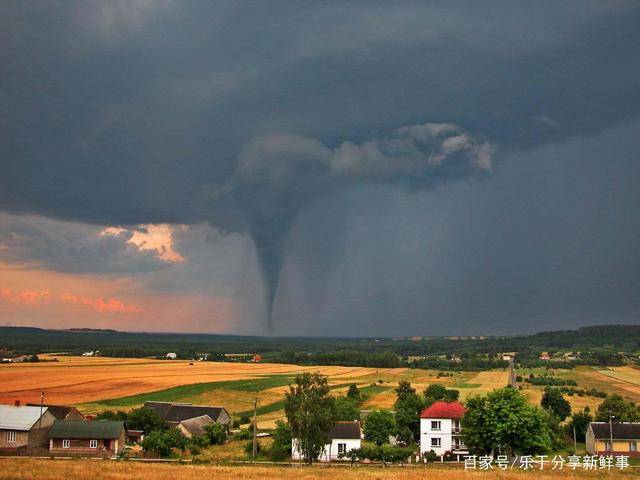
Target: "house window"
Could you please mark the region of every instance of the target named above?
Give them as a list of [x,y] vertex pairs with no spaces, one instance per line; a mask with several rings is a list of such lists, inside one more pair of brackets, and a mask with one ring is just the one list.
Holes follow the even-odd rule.
[[346,443],[338,443],[338,454],[345,454],[346,452]]
[[98,440],[90,440],[89,445],[90,448],[98,448]]
[[460,422],[459,420],[454,420],[453,423],[453,430],[455,431],[459,431],[461,427]]
[[431,421],[431,430],[441,430],[441,421]]
[[17,435],[16,431],[7,431],[7,436],[6,434],[7,440],[7,442],[16,442],[17,436]]
[[633,441],[634,442],[629,442],[629,451],[635,452],[639,451],[637,449],[637,442]]
[[68,439],[63,439],[62,442],[62,448],[70,448],[70,440]]
[[609,441],[606,441],[605,444],[605,451],[612,451],[611,444]]
[[431,440],[431,446],[434,447],[440,447],[441,445],[441,438],[437,437],[432,437]]

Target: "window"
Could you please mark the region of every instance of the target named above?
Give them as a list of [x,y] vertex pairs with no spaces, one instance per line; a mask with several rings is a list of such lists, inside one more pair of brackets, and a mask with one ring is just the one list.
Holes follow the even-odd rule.
[[455,431],[459,431],[461,427],[460,422],[459,420],[454,420],[453,423],[453,430]]
[[635,452],[639,451],[637,449],[637,442],[633,441],[634,442],[629,442],[629,451]]
[[346,453],[346,443],[338,443],[338,454],[342,454]]
[[441,438],[437,437],[432,437],[431,440],[431,446],[434,447],[440,447],[441,445]]
[[612,451],[611,444],[609,441],[606,441],[605,444],[605,451]]
[[97,448],[98,446],[98,441],[96,440],[90,440],[89,444],[90,448]]
[[62,442],[62,448],[70,448],[70,440],[68,439],[63,439]]
[[7,442],[16,442],[17,436],[17,435],[16,431],[7,431],[7,436],[6,434]]
[[441,430],[441,421],[431,421],[431,430]]

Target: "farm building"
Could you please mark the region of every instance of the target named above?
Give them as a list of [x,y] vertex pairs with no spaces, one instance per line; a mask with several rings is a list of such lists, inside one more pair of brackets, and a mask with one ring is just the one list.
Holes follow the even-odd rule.
[[446,452],[450,452],[455,455],[467,455],[469,452],[464,444],[461,425],[461,420],[465,412],[464,406],[458,402],[451,402],[437,401],[422,411],[420,417],[420,451],[422,456],[432,450],[439,456],[443,456]]
[[22,454],[27,455],[31,454],[36,449],[46,449],[47,443],[47,434],[50,428],[53,424],[56,418],[45,406],[44,408],[29,406],[21,406],[17,401],[15,406],[7,405],[0,405],[0,453]]
[[203,436],[206,432],[205,427],[209,425],[213,425],[216,423],[207,415],[203,415],[201,416],[192,418],[182,421],[178,423],[177,428],[188,438],[195,436]]
[[[636,422],[615,422],[611,424],[607,422],[591,422],[588,427],[586,433],[586,449],[588,454],[595,455],[618,455],[622,454],[634,457],[640,457],[638,450],[640,443],[640,423]],[[613,437],[613,449],[611,443]]]
[[183,403],[161,402],[149,401],[144,404],[144,408],[149,408],[155,410],[166,423],[170,426],[176,426],[183,421],[206,415],[214,422],[230,428],[231,424],[231,417],[223,406],[205,406],[193,405],[189,403]]
[[[345,454],[351,450],[361,448],[361,430],[359,421],[340,421],[335,423],[329,434],[331,442],[326,444],[318,459],[320,462],[328,462],[336,460],[340,460],[340,454]],[[299,460],[304,459],[300,451],[297,439],[292,439],[292,460]]]
[[63,456],[110,457],[118,454],[125,447],[126,443],[124,423],[120,421],[111,421],[103,420],[97,421],[75,420],[56,420],[49,432],[49,450],[51,454]]
[[[85,418],[78,409],[74,406],[52,405],[44,404],[46,405],[42,405],[47,408],[58,420],[71,419],[81,420]],[[27,403],[27,407],[28,406],[40,407],[40,404],[31,403]]]

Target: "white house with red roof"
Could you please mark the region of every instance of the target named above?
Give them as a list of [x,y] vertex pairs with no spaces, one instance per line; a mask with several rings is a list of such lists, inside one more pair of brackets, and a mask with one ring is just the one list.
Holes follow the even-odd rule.
[[437,401],[422,411],[420,417],[420,451],[422,456],[432,450],[439,456],[443,456],[447,452],[451,452],[454,456],[466,455],[470,452],[464,444],[461,424],[461,420],[465,413],[465,407],[459,402],[453,402]]

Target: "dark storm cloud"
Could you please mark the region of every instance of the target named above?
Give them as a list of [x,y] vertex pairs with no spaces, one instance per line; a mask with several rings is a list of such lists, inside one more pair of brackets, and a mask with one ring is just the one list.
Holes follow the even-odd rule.
[[[0,162],[0,209],[110,225],[159,222],[192,223],[206,220],[222,230],[246,232],[253,236],[272,300],[279,276],[289,230],[300,209],[319,195],[361,184],[393,183],[419,189],[484,171],[495,161],[495,152],[523,151],[581,136],[589,136],[636,118],[640,112],[640,7],[634,2],[561,2],[540,6],[502,2],[312,3],[198,3],[138,0],[130,2],[3,2],[0,6],[0,111]],[[426,125],[450,125],[456,130],[425,144],[419,137]]]

